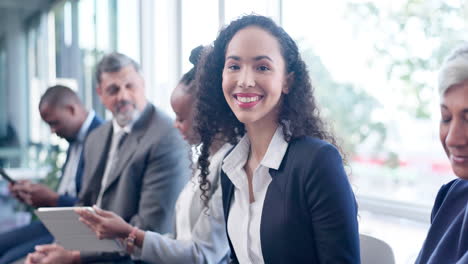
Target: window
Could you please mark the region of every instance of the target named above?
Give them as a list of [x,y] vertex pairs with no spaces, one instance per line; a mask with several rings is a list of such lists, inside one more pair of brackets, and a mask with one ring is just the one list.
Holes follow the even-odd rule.
[[[438,139],[438,100],[435,91],[437,70],[442,58],[454,43],[454,35],[463,36],[462,27],[454,31],[453,20],[458,25],[464,20],[463,11],[457,11],[456,6],[440,8],[434,2],[406,3],[384,3],[380,1],[371,1],[364,3],[349,1],[318,2],[301,0],[283,1],[282,18],[284,28],[298,42],[303,57],[308,65],[315,88],[317,100],[326,119],[331,121],[336,133],[343,141],[342,145],[348,154],[350,178],[360,205],[360,232],[368,232],[389,242],[394,249],[398,263],[407,263],[414,261],[425,237],[431,208],[436,194],[441,185],[454,177],[449,164]],[[401,233],[407,234],[405,241],[401,241]]]

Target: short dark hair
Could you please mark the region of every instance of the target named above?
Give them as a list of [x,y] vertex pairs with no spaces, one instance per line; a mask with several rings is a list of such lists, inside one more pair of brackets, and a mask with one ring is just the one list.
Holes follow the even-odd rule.
[[46,104],[49,106],[56,107],[61,106],[72,103],[78,104],[82,104],[77,94],[70,88],[66,86],[62,85],[56,85],[48,88],[44,94],[41,97],[39,104],[39,109]]
[[118,72],[123,68],[130,65],[134,67],[135,71],[140,72],[140,67],[138,63],[131,58],[123,54],[116,52],[112,52],[112,53],[105,55],[98,63],[96,67],[95,75],[95,79],[98,84],[101,82],[101,74],[106,73]]

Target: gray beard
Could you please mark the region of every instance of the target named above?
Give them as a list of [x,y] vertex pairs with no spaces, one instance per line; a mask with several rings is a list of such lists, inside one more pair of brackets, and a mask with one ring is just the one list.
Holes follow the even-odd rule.
[[115,116],[115,118],[118,124],[122,127],[124,127],[131,123],[137,115],[139,111],[135,110],[130,112],[124,113],[117,113]]

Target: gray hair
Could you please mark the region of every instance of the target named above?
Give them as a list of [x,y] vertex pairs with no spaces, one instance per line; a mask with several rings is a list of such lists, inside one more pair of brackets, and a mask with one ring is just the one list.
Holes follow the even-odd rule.
[[129,57],[120,53],[114,52],[104,56],[99,62],[96,67],[95,78],[98,85],[101,81],[101,75],[104,73],[111,73],[120,71],[123,68],[130,65],[134,67],[135,71],[140,72],[140,68],[139,64]]
[[463,82],[468,80],[468,43],[463,43],[463,44],[454,49],[450,55],[446,59],[441,68],[439,72],[439,78],[438,85],[439,95],[443,96],[444,94],[451,86],[463,83]]

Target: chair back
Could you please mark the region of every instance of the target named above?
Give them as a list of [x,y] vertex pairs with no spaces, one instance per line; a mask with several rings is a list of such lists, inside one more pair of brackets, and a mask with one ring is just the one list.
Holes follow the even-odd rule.
[[361,264],[395,264],[395,260],[392,248],[385,242],[381,240],[374,237],[368,235],[360,234],[360,246]]

